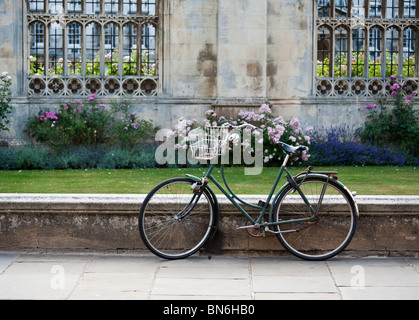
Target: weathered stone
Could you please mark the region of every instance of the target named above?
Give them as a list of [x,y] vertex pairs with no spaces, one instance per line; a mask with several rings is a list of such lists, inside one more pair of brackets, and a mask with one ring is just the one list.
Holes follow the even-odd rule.
[[[82,251],[87,250],[93,251],[122,250],[144,250],[145,247],[139,236],[137,220],[139,209],[146,195],[74,195],[0,194],[0,249],[5,250],[20,250],[29,249]],[[346,252],[357,255],[381,254],[396,256],[419,256],[419,198],[414,196],[388,196],[384,197],[364,196],[356,196],[360,214],[356,233]],[[250,237],[246,232],[237,230],[237,226],[245,226],[246,220],[227,199],[220,197],[221,213],[221,221],[219,227],[222,233],[222,253],[284,251],[276,238],[271,236],[262,239]],[[248,203],[257,203],[261,196],[243,196]],[[250,213],[256,214],[253,209]],[[328,233],[326,228],[323,232]]]

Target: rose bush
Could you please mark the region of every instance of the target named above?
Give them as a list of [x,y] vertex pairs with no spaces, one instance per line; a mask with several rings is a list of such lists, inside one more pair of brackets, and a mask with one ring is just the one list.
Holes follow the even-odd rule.
[[79,146],[99,145],[112,146],[118,146],[124,148],[131,148],[136,145],[149,138],[153,137],[157,129],[153,125],[151,121],[144,120],[137,117],[135,113],[130,111],[130,106],[127,104],[116,105],[111,107],[96,102],[96,95],[91,95],[86,103],[79,100],[62,104],[56,111],[48,109],[40,109],[38,116],[29,117],[25,130],[33,139],[46,145],[59,152],[68,148]]
[[358,130],[357,134],[363,142],[378,146],[388,146],[403,149],[416,156],[419,155],[419,112],[413,108],[411,101],[415,98],[416,94],[409,91],[407,87],[402,85],[398,80],[396,76],[391,76],[391,81],[387,87],[388,96],[378,102],[378,104],[370,104],[365,107],[369,113],[366,121],[363,127]]
[[[210,110],[205,113],[206,119],[203,124],[195,119],[190,120],[183,117],[180,118],[175,128],[169,135],[177,139],[175,146],[176,149],[189,149],[189,139],[188,135],[190,131],[198,127],[220,126],[229,123],[235,126],[247,123],[251,124],[259,128],[263,129],[263,133],[250,128],[245,128],[250,134],[251,139],[242,139],[241,146],[245,152],[254,153],[256,143],[263,144],[263,160],[266,165],[277,165],[282,163],[284,153],[278,143],[280,141],[294,146],[303,145],[309,146],[311,142],[310,134],[314,131],[313,127],[309,127],[305,130],[302,129],[299,119],[296,116],[287,122],[282,116],[275,116],[272,111],[271,107],[267,104],[263,104],[257,112],[249,111],[243,111],[239,113],[237,117],[228,119],[223,116],[218,116],[214,110]],[[305,151],[300,154],[293,155],[290,160],[289,165],[300,165],[307,161],[310,157],[309,152]]]

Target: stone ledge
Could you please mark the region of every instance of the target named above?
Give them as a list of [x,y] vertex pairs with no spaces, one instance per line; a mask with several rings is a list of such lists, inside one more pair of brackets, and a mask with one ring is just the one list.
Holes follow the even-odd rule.
[[[145,248],[138,234],[137,217],[141,205],[146,195],[128,195],[34,194],[0,194],[0,250],[48,250],[89,251],[144,250]],[[361,213],[356,234],[346,253],[357,255],[366,255],[419,256],[419,196],[355,196]],[[273,252],[280,253],[284,251],[275,237],[260,239],[249,237],[245,231],[237,231],[235,226],[244,224],[245,220],[235,208],[224,196],[220,196],[221,216],[220,229],[223,233],[222,252]],[[242,196],[245,201],[256,204],[264,196]]]

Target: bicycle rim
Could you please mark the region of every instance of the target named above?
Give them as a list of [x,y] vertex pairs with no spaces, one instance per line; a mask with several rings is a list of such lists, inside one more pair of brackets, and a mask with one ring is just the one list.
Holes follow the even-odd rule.
[[285,189],[280,196],[276,205],[273,218],[275,222],[283,222],[287,220],[315,217],[315,221],[298,222],[282,224],[275,227],[275,231],[280,232],[277,236],[282,245],[289,251],[297,257],[308,260],[323,260],[328,259],[336,255],[346,248],[353,236],[356,228],[357,218],[355,207],[352,199],[346,190],[338,184],[325,178],[309,177],[300,187],[311,204],[316,214],[314,215],[298,193],[290,185]]
[[180,259],[185,258],[197,252],[205,243],[211,234],[212,228],[214,224],[214,210],[210,196],[207,191],[204,191],[198,202],[190,213],[183,219],[179,221],[178,214],[188,206],[194,194],[191,188],[194,181],[182,178],[168,180],[156,187],[147,197],[144,202],[140,211],[139,220],[139,231],[144,243],[150,251],[159,256],[166,259]]

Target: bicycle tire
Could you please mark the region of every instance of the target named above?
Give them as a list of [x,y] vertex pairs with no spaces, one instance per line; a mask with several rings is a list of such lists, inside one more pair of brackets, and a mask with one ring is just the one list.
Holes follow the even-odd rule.
[[162,183],[157,186],[148,194],[141,207],[138,219],[139,230],[141,238],[148,249],[156,255],[162,258],[170,260],[183,259],[188,257],[194,254],[202,248],[210,237],[216,223],[216,213],[213,200],[209,192],[205,188],[198,202],[193,208],[190,214],[182,220],[178,219],[177,214],[183,210],[191,200],[194,194],[191,187],[196,181],[186,178],[173,178]]
[[[300,187],[309,200],[313,207],[318,213],[315,222],[300,222],[280,224],[274,227],[278,240],[289,252],[298,257],[305,260],[326,260],[331,258],[342,252],[350,243],[354,235],[356,229],[358,216],[356,204],[346,188],[332,179],[320,176],[308,177],[303,181],[300,179],[297,183],[302,182]],[[273,222],[284,221],[291,219],[313,217],[312,213],[301,197],[290,183],[283,190],[279,196],[274,208],[273,215]],[[324,186],[326,191],[321,201],[319,201]]]

